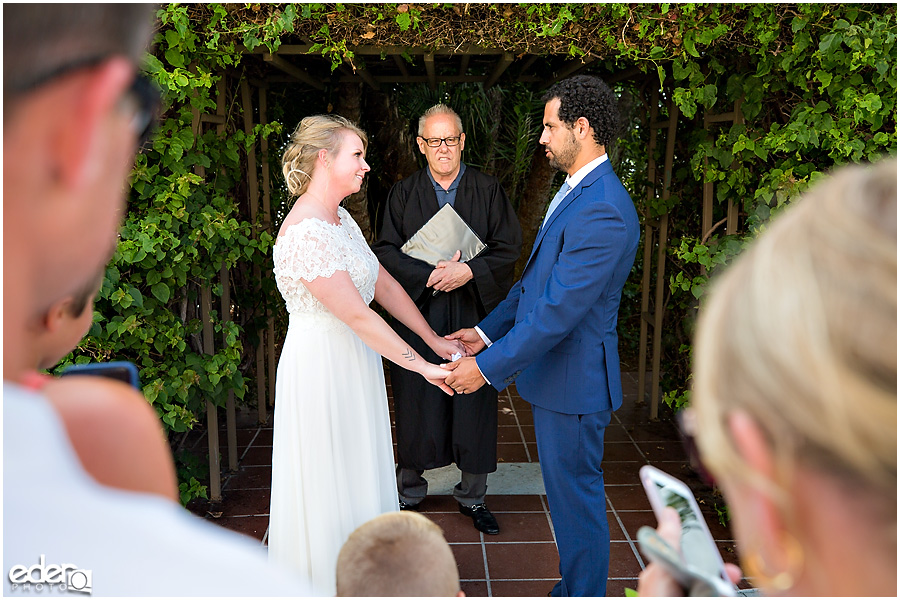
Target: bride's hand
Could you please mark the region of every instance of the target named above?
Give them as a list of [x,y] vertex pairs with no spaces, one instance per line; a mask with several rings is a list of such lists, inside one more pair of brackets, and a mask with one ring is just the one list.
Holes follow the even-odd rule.
[[429,343],[429,347],[439,356],[443,359],[448,360],[453,360],[453,355],[457,353],[464,357],[469,355],[465,346],[458,340],[449,340],[436,335],[433,340]]
[[450,395],[454,395],[454,390],[443,381],[451,372],[443,369],[439,366],[431,363],[427,363],[421,374],[428,382],[442,389],[446,393]]

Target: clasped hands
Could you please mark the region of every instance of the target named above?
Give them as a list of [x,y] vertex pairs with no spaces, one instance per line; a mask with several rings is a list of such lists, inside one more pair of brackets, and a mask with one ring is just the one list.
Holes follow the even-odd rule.
[[458,288],[466,284],[474,277],[470,267],[465,263],[459,262],[462,252],[458,250],[451,259],[446,261],[439,261],[426,283],[426,287],[430,287],[437,291],[448,292]]
[[486,344],[474,328],[466,328],[445,336],[445,339],[461,343],[465,350],[466,356],[448,364],[441,364],[442,368],[451,371],[444,380],[444,384],[450,387],[457,393],[466,394],[475,392],[483,386],[486,382],[477,365],[474,355],[485,348]]

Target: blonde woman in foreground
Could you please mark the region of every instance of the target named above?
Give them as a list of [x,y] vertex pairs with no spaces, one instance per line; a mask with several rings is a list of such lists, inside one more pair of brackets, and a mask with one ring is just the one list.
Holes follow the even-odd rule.
[[[897,596],[897,165],[893,158],[871,167],[845,167],[815,186],[770,226],[721,278],[701,312],[695,351],[695,388],[689,422],[693,421],[701,458],[724,492],[745,574],[764,594],[799,596]],[[639,594],[658,597],[684,594],[660,566],[651,563],[640,576]],[[679,543],[679,518],[670,513],[657,529],[671,544]],[[740,572],[733,568],[733,580],[739,580]]]

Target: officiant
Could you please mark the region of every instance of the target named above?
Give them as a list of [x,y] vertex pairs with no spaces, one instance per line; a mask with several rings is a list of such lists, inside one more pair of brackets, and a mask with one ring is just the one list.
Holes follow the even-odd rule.
[[[389,194],[382,229],[373,249],[383,266],[405,289],[437,334],[445,335],[478,323],[505,297],[511,286],[522,243],[521,229],[515,213],[498,179],[461,162],[466,139],[460,117],[446,105],[436,104],[419,118],[417,144],[428,166],[394,185]],[[424,471],[456,463],[462,475],[453,492],[461,513],[471,518],[476,529],[487,534],[499,534],[499,525],[485,504],[488,473],[496,471],[498,405],[496,389],[485,385],[475,393],[450,396],[391,363],[390,370],[395,406],[396,434],[398,453],[397,481],[401,510],[418,510],[428,491]],[[465,263],[454,250],[435,266],[403,253],[402,248],[446,203],[450,205],[487,247]],[[427,360],[442,361],[420,339],[395,319],[392,325],[400,336]]]

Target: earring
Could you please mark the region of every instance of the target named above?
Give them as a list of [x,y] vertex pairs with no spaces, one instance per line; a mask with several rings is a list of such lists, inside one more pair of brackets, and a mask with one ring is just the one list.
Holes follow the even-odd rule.
[[798,541],[792,535],[784,533],[782,546],[785,552],[788,565],[786,569],[774,574],[767,573],[768,568],[759,552],[754,551],[741,559],[746,575],[761,587],[783,592],[792,588],[796,582],[796,576],[800,570],[804,561],[804,555],[803,550]]

